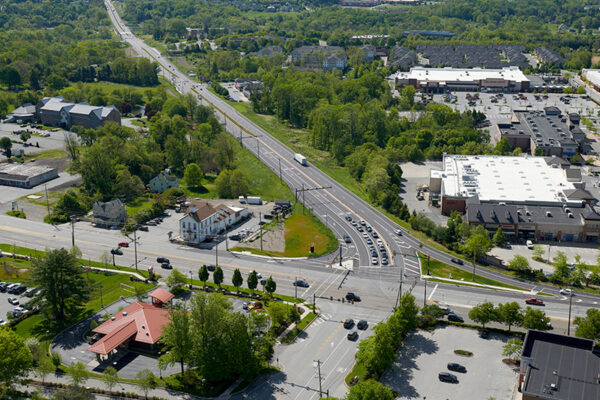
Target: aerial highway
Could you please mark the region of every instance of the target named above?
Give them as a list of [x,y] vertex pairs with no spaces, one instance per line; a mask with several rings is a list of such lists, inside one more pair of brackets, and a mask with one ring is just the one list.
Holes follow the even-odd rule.
[[[372,271],[370,252],[361,234],[344,219],[347,214],[355,220],[364,220],[379,234],[391,258],[390,267],[377,266],[378,274],[384,274],[391,280],[398,282],[404,270],[404,276],[416,275],[418,271],[410,272],[410,266],[415,264],[417,249],[426,255],[447,263],[451,263],[451,256],[425,244],[412,236],[404,229],[402,237],[395,234],[400,227],[393,221],[330,177],[309,161],[306,167],[294,161],[294,152],[273,137],[267,132],[253,123],[224,101],[207,89],[206,85],[194,81],[177,69],[167,58],[135,36],[125,25],[109,0],[104,1],[116,30],[123,40],[128,42],[137,53],[158,63],[161,74],[171,81],[180,93],[194,93],[202,104],[210,105],[222,119],[229,133],[240,140],[242,144],[285,181],[293,192],[308,188],[324,188],[305,192],[298,198],[315,214],[341,239],[345,233],[351,237],[352,243],[344,247],[342,257],[356,260],[353,270],[360,277],[359,270]],[[541,291],[558,296],[558,289],[554,287],[525,281],[485,268],[477,268],[478,275],[534,291]],[[580,298],[591,304],[598,301],[599,297],[595,295],[582,293]],[[470,271],[472,266],[466,264],[458,267]],[[333,260],[330,256],[324,264],[330,264]]]

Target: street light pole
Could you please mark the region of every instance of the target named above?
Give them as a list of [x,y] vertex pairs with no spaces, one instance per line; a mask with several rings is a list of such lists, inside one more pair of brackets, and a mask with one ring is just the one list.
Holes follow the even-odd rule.
[[75,245],[74,227],[74,218],[75,217],[71,216],[71,222],[72,238],[72,247],[76,246]]
[[137,226],[135,231],[134,229],[134,251],[135,263],[135,267],[136,271],[138,270],[138,266],[137,247]]
[[568,321],[567,336],[571,335],[570,334],[571,317],[572,303],[572,296],[573,298],[572,290],[569,296],[569,304]]
[[215,251],[216,260],[215,265],[218,266],[218,237],[216,238]]

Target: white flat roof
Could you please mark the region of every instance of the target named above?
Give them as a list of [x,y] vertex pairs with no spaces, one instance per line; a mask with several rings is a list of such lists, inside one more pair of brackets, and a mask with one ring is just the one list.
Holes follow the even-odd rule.
[[567,203],[563,190],[574,189],[574,185],[567,181],[563,168],[554,168],[546,163],[543,157],[479,156],[445,155],[443,165],[443,191],[444,195],[456,197],[472,197],[477,194],[482,202],[545,203]]
[[448,67],[444,68],[435,68],[415,67],[411,68],[409,72],[398,72],[390,77],[400,80],[414,79],[418,81],[445,82],[472,82],[484,80],[499,80],[520,82],[529,81],[529,80],[518,67],[513,66],[500,69],[483,69],[479,68],[467,69],[460,69]]
[[596,69],[583,69],[583,74],[587,80],[591,82],[592,84],[596,86],[600,86],[600,70]]

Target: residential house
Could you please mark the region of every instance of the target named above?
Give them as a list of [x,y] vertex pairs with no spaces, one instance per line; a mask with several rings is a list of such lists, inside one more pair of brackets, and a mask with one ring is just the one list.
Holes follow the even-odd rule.
[[225,230],[238,222],[242,219],[248,216],[248,209],[246,208],[227,206],[221,204],[217,205],[212,205],[207,202],[192,202],[186,206],[185,215],[179,220],[180,230],[180,236],[182,240],[189,244],[198,244]]
[[175,188],[179,187],[178,184],[178,178],[169,174],[169,172],[165,170],[160,172],[159,174],[150,180],[148,185],[150,192],[155,193],[162,193],[170,188]]
[[320,69],[328,71],[335,69],[344,70],[347,66],[347,57],[342,48],[337,46],[301,46],[291,52],[292,63],[300,68],[309,69]]
[[36,113],[36,106],[30,103],[26,103],[21,106],[17,108],[8,115],[5,122],[16,122],[20,121],[20,123],[26,122],[30,122],[34,121]]
[[123,226],[127,218],[127,212],[122,201],[118,199],[115,199],[108,202],[95,202],[92,209],[93,217],[92,221],[96,226],[103,227]]
[[363,62],[368,63],[372,63],[375,58],[376,52],[377,51],[375,46],[370,44],[367,44],[360,47],[360,49],[363,53],[362,60]]
[[257,56],[265,57],[272,57],[276,54],[279,54],[283,52],[283,49],[279,46],[276,45],[272,46],[268,46],[261,49],[257,52]]
[[170,311],[165,308],[173,298],[173,294],[159,287],[149,295],[152,300],[151,304],[139,302],[134,302],[91,331],[98,335],[103,335],[100,339],[91,345],[87,350],[96,353],[98,361],[106,360],[122,348],[133,347],[146,351],[155,349],[161,337],[163,328],[170,321]]

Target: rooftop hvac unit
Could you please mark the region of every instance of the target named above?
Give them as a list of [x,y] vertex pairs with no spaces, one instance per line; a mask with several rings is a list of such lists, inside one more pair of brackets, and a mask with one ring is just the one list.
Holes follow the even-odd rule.
[[550,211],[546,211],[546,216],[548,217],[552,217],[552,213]]
[[574,218],[574,217],[573,213],[568,213],[567,216],[568,214],[568,218]]

